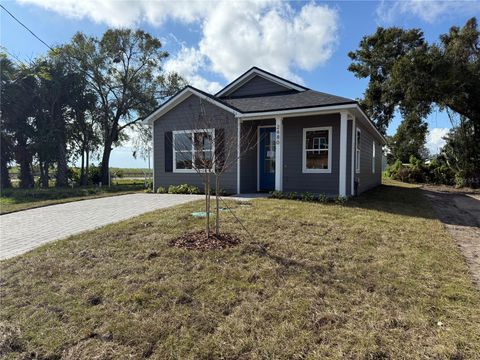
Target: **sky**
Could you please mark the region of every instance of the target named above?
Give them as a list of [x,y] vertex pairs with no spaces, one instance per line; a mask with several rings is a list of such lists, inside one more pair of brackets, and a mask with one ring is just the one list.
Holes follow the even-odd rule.
[[[251,67],[256,66],[316,90],[354,99],[361,98],[368,83],[368,79],[357,79],[347,69],[350,62],[347,53],[356,49],[363,36],[373,34],[378,26],[395,26],[405,28],[422,28],[427,41],[434,42],[452,26],[462,26],[471,17],[480,15],[480,1],[426,1],[414,0],[370,1],[344,1],[336,2],[308,1],[282,2],[278,0],[207,1],[57,0],[3,0],[2,4],[50,46],[68,42],[77,31],[99,37],[110,27],[123,27],[140,28],[161,39],[163,47],[170,55],[164,64],[165,71],[175,71],[186,78],[190,84],[203,90],[214,93]],[[2,47],[21,61],[27,62],[47,52],[47,48],[1,9],[0,16],[0,42]],[[436,108],[427,119],[429,127],[427,146],[433,154],[444,144],[442,138],[451,126],[448,116]],[[112,151],[111,167],[146,167],[146,160],[133,158],[131,142]],[[392,136],[402,119],[397,116],[389,127],[387,133]]]

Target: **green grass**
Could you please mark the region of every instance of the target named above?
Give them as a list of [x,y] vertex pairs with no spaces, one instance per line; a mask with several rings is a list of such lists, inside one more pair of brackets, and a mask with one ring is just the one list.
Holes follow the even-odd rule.
[[3,189],[0,198],[0,214],[4,214],[17,211],[44,206],[93,198],[124,194],[141,191],[144,185],[142,180],[134,182],[126,179],[110,187],[85,187],[63,188],[50,188],[44,189],[40,188],[28,189],[13,188],[9,189]]
[[198,252],[169,247],[168,242],[177,236],[203,227],[202,220],[191,217],[190,212],[203,209],[200,202],[146,214],[136,218],[44,246],[24,255],[0,263],[2,304],[0,308],[1,328],[4,334],[0,347],[6,358],[22,358],[25,354],[64,359],[94,358],[213,359],[218,358],[323,359],[379,359],[394,358],[475,359],[480,352],[480,292],[474,288],[467,274],[467,267],[454,242],[447,234],[418,188],[388,185],[381,187],[345,205],[307,203],[285,200],[255,200],[250,207],[231,203],[255,238],[248,237],[226,211],[221,219],[224,231],[241,235],[242,245],[222,251]]

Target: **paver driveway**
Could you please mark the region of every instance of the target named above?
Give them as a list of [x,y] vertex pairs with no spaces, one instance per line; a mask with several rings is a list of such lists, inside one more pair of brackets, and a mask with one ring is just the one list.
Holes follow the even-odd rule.
[[6,259],[23,253],[48,242],[59,239],[108,224],[124,220],[143,213],[184,203],[203,198],[201,195],[146,194],[130,194],[126,195],[80,201],[37,208],[4,215],[0,216],[0,259]]

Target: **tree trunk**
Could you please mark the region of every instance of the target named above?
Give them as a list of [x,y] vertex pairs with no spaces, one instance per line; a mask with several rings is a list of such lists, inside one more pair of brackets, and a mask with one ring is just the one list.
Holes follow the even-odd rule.
[[85,172],[85,183],[84,181],[85,186],[87,186],[89,182],[89,149],[90,148],[86,147],[86,151]]
[[108,139],[105,143],[102,159],[101,168],[101,172],[102,184],[104,185],[108,185],[109,181],[109,159],[111,154],[112,148],[112,141]]
[[49,163],[45,161],[40,161],[39,165],[40,169],[41,177],[40,181],[42,189],[43,188],[48,188],[49,186]]
[[210,236],[210,178],[209,174],[206,174],[205,188],[206,204],[205,202],[206,208],[205,207],[206,216],[206,232],[207,240]]
[[57,157],[58,155],[57,162],[56,187],[64,187],[68,185],[67,171],[68,171],[67,165],[66,154],[66,148],[65,143],[62,138],[62,140],[60,140],[57,146]]
[[220,215],[219,196],[219,177],[217,174],[215,177],[215,190],[216,210],[216,224],[215,229],[217,238],[220,234]]
[[9,188],[12,186],[11,184],[8,165],[8,162],[6,154],[2,151],[0,155],[0,188],[2,189]]
[[79,180],[80,186],[84,186],[85,174],[85,148],[86,147],[82,146],[81,155],[81,163],[80,176]]
[[34,184],[34,181],[31,169],[32,156],[29,153],[27,149],[26,142],[22,140],[18,141],[17,146],[17,153],[16,160],[20,168],[19,176],[20,182],[20,188],[32,188]]

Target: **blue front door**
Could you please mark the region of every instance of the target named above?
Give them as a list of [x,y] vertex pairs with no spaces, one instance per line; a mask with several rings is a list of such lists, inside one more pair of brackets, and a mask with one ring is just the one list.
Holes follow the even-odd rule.
[[260,128],[260,134],[259,155],[259,183],[260,191],[270,191],[275,189],[275,127],[269,127],[267,128]]

